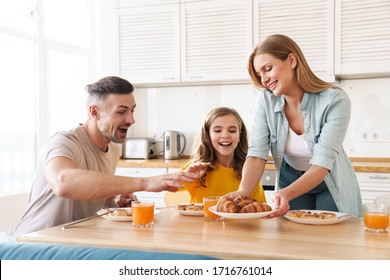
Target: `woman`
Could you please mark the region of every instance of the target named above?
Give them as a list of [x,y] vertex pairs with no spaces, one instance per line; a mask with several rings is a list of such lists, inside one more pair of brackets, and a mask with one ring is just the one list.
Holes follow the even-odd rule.
[[[203,196],[221,196],[233,191],[237,190],[240,183],[242,171],[248,148],[247,131],[244,122],[236,110],[224,107],[220,107],[212,110],[207,116],[201,129],[199,137],[199,141],[193,153],[191,161],[181,168],[184,170],[191,171],[196,168],[198,164],[206,162],[211,164],[210,165],[200,179],[190,183],[182,182],[190,194],[192,203],[198,203],[203,202]],[[261,185],[258,181],[247,195],[260,201],[266,202],[264,191]]]
[[263,90],[258,97],[255,110],[252,141],[244,167],[242,180],[238,191],[227,195],[231,197],[250,194],[262,176],[267,158],[271,149],[278,175],[278,188],[273,197],[276,211],[270,217],[285,215],[291,209],[305,209],[337,211],[347,213],[358,216],[362,216],[362,203],[358,183],[353,169],[346,153],[343,148],[343,142],[350,119],[351,107],[349,98],[343,90],[318,78],[311,70],[299,46],[291,39],[284,35],[276,34],[268,37],[257,45],[249,57],[248,69],[252,82],[256,88]]

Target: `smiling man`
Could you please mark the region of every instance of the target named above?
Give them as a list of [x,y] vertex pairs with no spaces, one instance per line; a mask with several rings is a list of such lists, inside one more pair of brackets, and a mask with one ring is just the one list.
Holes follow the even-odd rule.
[[158,192],[163,190],[174,191],[182,187],[181,182],[191,182],[201,173],[202,165],[189,171],[143,178],[135,177],[115,176],[115,171],[120,155],[120,144],[124,143],[129,127],[135,123],[134,116],[134,110],[136,106],[132,84],[121,78],[112,76],[103,78],[92,84],[86,86],[88,118],[86,122],[69,131],[56,132],[47,142],[38,159],[36,178],[32,186],[28,208],[16,230],[16,236],[26,233],[70,222],[93,215],[103,207],[124,206],[129,203],[133,192],[140,191]]

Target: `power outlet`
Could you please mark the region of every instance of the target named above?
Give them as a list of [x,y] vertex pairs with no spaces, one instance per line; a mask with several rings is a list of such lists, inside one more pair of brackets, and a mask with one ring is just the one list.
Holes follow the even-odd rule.
[[359,134],[359,136],[360,142],[373,143],[380,143],[390,142],[390,130],[372,130],[370,131],[361,131]]

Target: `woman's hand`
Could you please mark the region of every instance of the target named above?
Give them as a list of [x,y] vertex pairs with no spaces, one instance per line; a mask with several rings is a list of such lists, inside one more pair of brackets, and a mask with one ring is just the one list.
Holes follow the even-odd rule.
[[233,199],[238,198],[236,197],[243,196],[250,197],[250,195],[246,194],[247,193],[242,190],[237,190],[239,191],[232,192],[225,195],[222,197],[227,197]]
[[281,191],[276,191],[272,199],[274,203],[274,209],[277,211],[267,216],[270,218],[282,216],[286,214],[287,214],[290,208],[288,199],[285,197]]

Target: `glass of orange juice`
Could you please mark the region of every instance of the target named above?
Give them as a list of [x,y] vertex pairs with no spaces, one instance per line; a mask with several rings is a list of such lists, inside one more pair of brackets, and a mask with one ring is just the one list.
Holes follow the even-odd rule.
[[367,231],[376,232],[388,232],[389,224],[389,207],[386,205],[382,204],[378,205],[374,204],[365,204],[363,207],[363,211],[365,228]]
[[210,207],[216,205],[220,197],[218,196],[207,196],[203,198],[204,210],[204,216],[206,221],[222,221],[223,219],[224,218],[213,213],[209,210]]
[[138,227],[142,227],[145,228],[149,227],[153,227],[154,223],[154,202],[152,201],[134,201],[131,203],[132,209],[132,224]]

